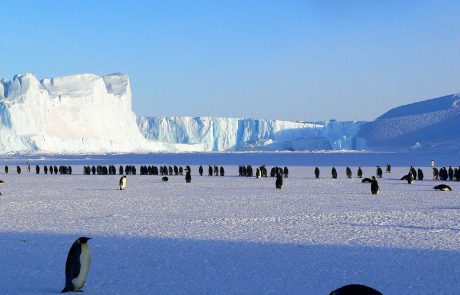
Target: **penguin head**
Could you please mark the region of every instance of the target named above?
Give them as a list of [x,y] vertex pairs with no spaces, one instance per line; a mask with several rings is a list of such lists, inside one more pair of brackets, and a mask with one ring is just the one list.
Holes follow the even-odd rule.
[[372,180],[376,180],[374,175],[373,177],[372,175]]
[[92,238],[85,237],[81,237],[77,240],[81,243],[86,243]]

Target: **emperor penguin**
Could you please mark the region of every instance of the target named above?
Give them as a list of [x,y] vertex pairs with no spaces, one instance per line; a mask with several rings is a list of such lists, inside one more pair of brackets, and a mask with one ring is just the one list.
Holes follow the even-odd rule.
[[432,188],[438,191],[452,191],[452,188],[449,186],[445,184],[442,184],[438,185]]
[[373,176],[372,175],[371,186],[371,193],[374,195],[378,194],[379,190],[379,186],[377,181],[375,177]]
[[186,172],[185,179],[186,183],[191,183],[191,175],[190,170],[187,170]]
[[283,184],[283,179],[281,174],[278,174],[276,178],[276,182],[275,183],[276,189],[281,189]]
[[89,271],[91,260],[91,255],[88,243],[87,243],[91,238],[84,237],[80,237],[73,243],[69,251],[66,262],[65,273],[65,286],[61,293],[69,292],[70,291],[77,292],[81,292],[80,289],[84,286]]
[[348,178],[352,178],[352,171],[350,167],[346,167],[346,174]]
[[352,285],[347,285],[337,289],[331,292],[330,295],[383,295],[382,293],[370,287],[364,285],[356,284],[350,284]]
[[126,189],[127,181],[126,175],[124,175],[120,178],[119,183],[120,190],[124,190]]

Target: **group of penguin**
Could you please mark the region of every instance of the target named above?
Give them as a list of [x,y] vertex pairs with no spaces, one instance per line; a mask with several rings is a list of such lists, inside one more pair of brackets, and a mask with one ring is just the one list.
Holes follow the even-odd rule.
[[[423,171],[419,168],[416,170],[412,165],[409,169],[408,174],[401,177],[400,180],[405,180],[409,184],[413,184],[417,178],[417,180],[422,181],[424,177]],[[448,173],[445,167],[444,167],[439,170],[433,166],[433,180],[442,180],[444,181],[448,179],[453,180],[454,176],[454,171],[450,166]],[[433,187],[434,190],[443,191],[452,191],[452,188],[448,185],[444,184],[440,184]],[[460,170],[456,169],[455,173],[459,173]],[[459,176],[459,182],[460,180],[460,174]]]
[[[91,261],[91,253],[88,242],[91,238],[85,237],[79,237],[71,246],[68,253],[65,266],[65,285],[61,292],[61,293],[72,292],[84,292],[80,289],[84,288],[89,272]],[[359,284],[350,284],[339,288],[329,293],[329,295],[382,295],[382,293],[370,287]]]

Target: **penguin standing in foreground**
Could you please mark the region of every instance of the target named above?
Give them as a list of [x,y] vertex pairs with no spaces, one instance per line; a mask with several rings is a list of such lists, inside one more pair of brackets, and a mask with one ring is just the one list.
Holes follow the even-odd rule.
[[73,291],[81,292],[80,289],[84,286],[88,274],[91,261],[91,255],[88,243],[87,243],[91,238],[84,237],[80,237],[73,243],[68,253],[65,270],[65,276],[66,280],[64,289],[60,292],[63,293]]
[[281,174],[278,174],[276,178],[276,183],[275,181],[276,189],[281,189],[283,184],[283,179]]
[[329,295],[383,295],[382,293],[370,287],[364,285],[356,284],[350,284],[352,285],[347,285],[337,289],[331,292]]
[[120,190],[125,190],[126,188],[127,183],[127,179],[125,175],[124,175],[120,178],[119,183]]
[[379,186],[377,181],[375,177],[373,176],[372,175],[371,186],[371,193],[374,195],[378,194],[379,190]]

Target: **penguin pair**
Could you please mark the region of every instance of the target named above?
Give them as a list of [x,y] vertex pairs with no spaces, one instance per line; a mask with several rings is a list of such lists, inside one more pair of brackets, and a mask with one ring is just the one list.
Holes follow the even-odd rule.
[[91,254],[88,242],[91,238],[84,237],[80,237],[73,243],[70,249],[66,260],[65,273],[65,286],[61,292],[62,293],[69,292],[83,292],[80,290],[84,285],[88,276],[91,260]]

